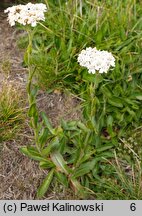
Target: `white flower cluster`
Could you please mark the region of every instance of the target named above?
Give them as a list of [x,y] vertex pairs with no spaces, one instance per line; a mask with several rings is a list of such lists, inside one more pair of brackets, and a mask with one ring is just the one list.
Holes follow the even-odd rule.
[[78,61],[80,65],[87,68],[89,73],[95,74],[97,70],[100,73],[107,73],[109,69],[112,65],[113,68],[115,65],[115,59],[111,53],[110,52],[97,50],[98,49],[94,48],[89,47],[84,50],[82,50],[78,57]]
[[45,19],[44,12],[48,11],[47,10],[46,4],[40,3],[35,4],[29,3],[25,5],[21,5],[13,6],[8,8],[3,12],[8,13],[8,20],[10,25],[13,26],[17,23],[15,22],[17,22],[23,25],[32,25],[30,26],[34,27],[36,26],[38,21],[44,21]]

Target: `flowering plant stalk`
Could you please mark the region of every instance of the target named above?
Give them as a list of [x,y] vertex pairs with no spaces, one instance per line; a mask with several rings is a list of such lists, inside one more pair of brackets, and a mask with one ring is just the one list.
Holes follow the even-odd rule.
[[49,31],[49,29],[43,24],[38,21],[44,20],[44,12],[46,12],[46,8],[44,4],[33,4],[29,3],[26,5],[20,5],[11,7],[4,11],[8,14],[8,20],[11,26],[14,26],[17,22],[25,26],[24,28],[27,32],[29,41],[28,47],[27,48],[25,57],[28,68],[28,75],[27,90],[29,106],[29,110],[28,112],[30,119],[30,124],[33,129],[34,135],[34,139],[36,147],[28,145],[20,149],[22,153],[35,160],[40,162],[40,168],[46,168],[50,169],[47,176],[39,188],[37,192],[37,197],[43,197],[49,186],[53,178],[54,174],[61,180],[61,178],[65,185],[68,180],[72,186],[77,193],[84,194],[83,188],[76,178],[72,178],[72,169],[69,168],[61,154],[59,149],[60,147],[60,141],[64,135],[62,128],[59,126],[57,129],[53,128],[44,112],[41,112],[42,122],[39,122],[39,116],[36,104],[36,100],[37,88],[33,83],[33,78],[36,68],[32,63],[31,59],[32,51],[32,44],[34,33],[30,26],[35,27],[38,23],[42,26]]
[[31,64],[32,41],[33,39],[33,32],[31,29],[30,25],[33,27],[35,27],[39,21],[44,21],[45,19],[44,13],[48,10],[47,9],[46,5],[41,3],[37,4],[27,3],[29,4],[23,5],[19,4],[21,5],[13,6],[8,8],[3,12],[8,13],[8,20],[10,25],[13,26],[17,23],[22,24],[24,27],[25,25],[25,30],[27,31],[29,40],[29,45],[28,45],[26,53],[27,57],[28,73],[29,71],[28,78],[27,89],[29,105],[29,115],[31,118],[31,125],[34,131],[35,140],[37,148],[39,149],[38,144],[38,132],[39,134],[38,127],[38,114],[36,106],[35,92],[36,88],[35,90],[32,86],[32,80],[35,70]]
[[[82,50],[80,54],[78,56],[78,60],[77,58],[79,65],[88,69],[88,76],[93,74],[94,76],[95,77],[93,83],[91,80],[88,85],[89,85],[88,92],[90,104],[90,112],[88,117],[92,123],[94,121],[94,117],[96,109],[96,96],[95,92],[98,87],[100,81],[104,80],[103,79],[101,75],[101,74],[106,73],[109,71],[110,67],[114,67],[115,65],[115,59],[111,53],[107,51],[102,50],[104,51],[97,50],[96,46],[95,48],[88,47],[88,48]],[[94,125],[93,123],[92,126]],[[94,129],[95,131],[95,128]]]

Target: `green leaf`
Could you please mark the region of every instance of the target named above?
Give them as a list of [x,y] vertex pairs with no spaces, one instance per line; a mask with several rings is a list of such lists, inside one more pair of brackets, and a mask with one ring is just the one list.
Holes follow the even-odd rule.
[[61,125],[64,130],[68,130],[68,126],[66,121],[63,119],[61,119]]
[[[96,149],[93,150],[92,149],[90,149],[90,152],[88,152],[88,153],[86,152],[86,154],[82,157],[82,159],[80,160],[80,163],[82,163],[90,159],[92,155],[96,153]],[[86,151],[87,151],[87,150]]]
[[71,140],[72,138],[77,137],[82,133],[82,130],[75,130],[77,131],[72,131],[72,132],[70,135]]
[[113,122],[113,118],[110,114],[107,118],[107,126],[111,126],[112,128]]
[[42,198],[47,191],[53,178],[54,170],[53,168],[48,174],[46,178],[44,180],[41,185],[38,189],[37,192],[37,196],[38,198]]
[[39,87],[35,85],[34,85],[33,89],[31,90],[31,94],[34,98],[35,97],[38,91]]
[[87,189],[88,188],[90,187],[90,180],[86,175],[84,181],[84,185]]
[[110,97],[112,98],[108,99],[109,104],[110,104],[117,107],[122,108],[123,107],[122,100],[116,97]]
[[66,187],[68,187],[68,180],[66,176],[64,176],[66,175],[60,172],[56,171],[55,174],[60,183],[61,183]]
[[55,35],[54,39],[54,43],[57,50],[59,50],[61,45],[61,39]]
[[55,135],[55,130],[50,123],[45,113],[43,112],[41,112],[41,115],[44,122],[46,126],[49,130],[51,133],[51,134]]
[[90,172],[90,169],[91,171],[94,167],[97,161],[95,160],[97,159],[92,159],[94,160],[81,164],[79,168],[76,168],[74,171],[74,175],[73,173],[72,178],[76,178],[84,175]]
[[24,55],[24,61],[26,64],[27,66],[28,62],[28,52],[26,51]]
[[30,107],[28,113],[29,117],[33,117],[38,114],[37,113],[36,103],[33,103]]
[[136,99],[141,100],[142,100],[142,95],[138,95],[137,94]]
[[77,130],[77,121],[73,121],[67,122],[62,119],[61,122],[61,124],[64,130],[73,131]]
[[100,160],[102,160],[104,158],[113,158],[114,157],[114,153],[110,151],[105,152],[107,151],[103,152],[99,155]]
[[76,164],[80,156],[81,151],[78,147],[78,149],[74,148],[73,153],[71,150],[69,154],[71,155],[68,159],[67,157],[67,161],[69,164],[73,164],[71,163]]
[[79,121],[78,121],[77,125],[78,127],[86,132],[90,131],[89,130],[89,128],[87,128],[85,124]]
[[39,168],[46,169],[47,169],[55,167],[55,165],[53,164],[54,163],[49,160],[45,160],[47,161],[41,161],[39,165],[41,167]]
[[58,137],[56,137],[52,139],[46,148],[44,148],[41,152],[42,155],[47,156],[51,153],[51,151],[55,150],[56,148],[56,150],[60,147],[60,143]]
[[123,25],[120,25],[119,31],[120,29],[120,35],[123,41],[127,39],[126,33],[124,28]]
[[96,149],[96,152],[102,152],[112,148],[113,147],[115,146],[111,144],[106,144],[101,147]]
[[101,90],[103,93],[107,98],[111,98],[112,97],[112,93],[111,92],[106,86],[102,86],[101,89]]
[[84,71],[83,74],[83,80],[92,83],[90,82],[95,83],[96,86],[94,87],[96,88],[99,86],[97,85],[103,81],[103,76],[102,78],[101,74],[90,74],[86,71]]
[[38,89],[38,86],[34,86],[30,92],[30,99],[32,103],[36,100],[35,99]]
[[126,111],[132,116],[130,117],[135,117],[136,113],[131,109],[128,107],[126,107]]
[[100,44],[102,40],[103,36],[103,29],[101,28],[102,29],[98,30],[95,36],[95,40],[97,44]]
[[131,98],[139,100],[142,100],[142,93],[137,92],[132,94],[131,93]]
[[30,158],[35,160],[38,161],[46,161],[46,159],[41,156],[41,155],[35,147],[33,147],[27,146],[29,147],[24,147],[20,148],[20,151],[24,154]]
[[70,128],[75,127],[77,126],[77,121],[69,121],[67,124],[69,128],[72,127]]
[[130,37],[132,38],[128,38],[126,41],[122,42],[122,44],[121,45],[117,47],[116,51],[119,51],[123,48],[127,46],[135,39],[137,38],[135,37]]
[[49,130],[46,128],[44,128],[39,136],[39,142],[41,147],[43,147],[46,143],[49,136]]
[[56,165],[58,171],[59,170],[61,172],[62,172],[68,175],[70,172],[70,170],[67,165],[65,161],[60,153],[56,151],[57,152],[53,152],[51,155],[51,158],[54,164]]
[[119,85],[121,84],[117,84],[113,90],[113,94],[117,97],[119,97],[122,93],[123,95],[123,90],[121,86]]

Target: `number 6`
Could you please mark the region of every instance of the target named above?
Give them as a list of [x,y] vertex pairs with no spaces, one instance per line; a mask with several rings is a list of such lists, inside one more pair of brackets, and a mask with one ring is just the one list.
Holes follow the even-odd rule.
[[131,203],[130,208],[131,211],[135,211],[136,209],[136,204],[135,203]]

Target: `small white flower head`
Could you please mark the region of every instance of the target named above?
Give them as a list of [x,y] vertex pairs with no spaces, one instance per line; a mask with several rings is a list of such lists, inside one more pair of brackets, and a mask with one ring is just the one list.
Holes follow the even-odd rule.
[[38,21],[44,21],[45,19],[44,13],[47,11],[47,8],[45,4],[41,3],[34,4],[30,3],[29,3],[25,5],[21,5],[13,6],[8,8],[3,12],[8,13],[8,20],[10,25],[13,26],[17,23],[16,22],[21,24],[25,26],[26,25],[32,25],[30,26],[34,27],[36,26]]
[[78,56],[78,63],[82,66],[87,68],[89,73],[95,74],[97,70],[100,73],[107,73],[111,66],[114,67],[115,65],[115,59],[111,53],[110,52],[97,50],[98,49],[94,48],[89,47],[81,51],[81,52]]

